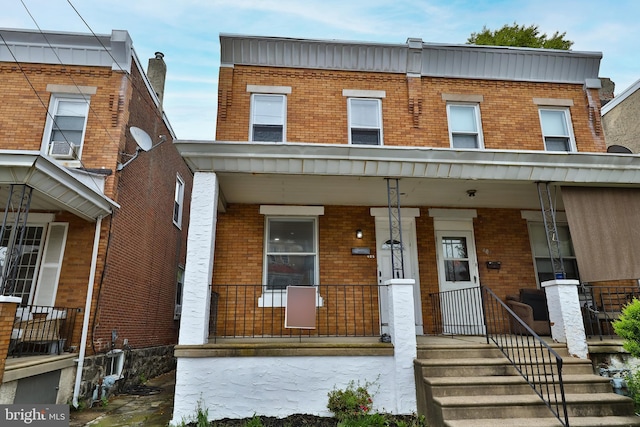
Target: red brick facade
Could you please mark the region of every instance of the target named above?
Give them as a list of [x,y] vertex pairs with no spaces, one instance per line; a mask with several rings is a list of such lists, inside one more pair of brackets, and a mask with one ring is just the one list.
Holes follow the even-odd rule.
[[[248,141],[252,97],[246,85],[291,87],[291,92],[287,94],[286,141],[293,142],[333,144],[348,144],[347,101],[343,89],[382,91],[383,145],[388,146],[404,146],[450,148],[446,101],[447,95],[470,95],[479,101],[484,147],[488,150],[527,150],[541,151],[545,150],[538,109],[547,100],[562,100],[563,105],[568,105],[578,152],[606,153],[599,115],[588,113],[592,109],[600,110],[597,89],[585,89],[584,85],[575,84],[431,77],[409,77],[402,74],[236,65],[220,68],[218,123],[216,139],[220,141]],[[488,286],[500,297],[515,293],[521,288],[537,288],[537,282],[527,223],[520,209],[503,209],[477,208],[473,228],[480,283]],[[370,215],[369,206],[324,206],[325,212],[319,218],[319,264],[321,284],[376,284],[378,275],[376,255],[375,219]],[[260,285],[263,281],[264,219],[257,204],[231,204],[218,216],[213,287],[221,292],[219,304],[222,310],[237,310],[226,305],[224,284]],[[416,218],[418,262],[422,312],[426,333],[432,317],[432,304],[429,294],[439,291],[434,219],[429,216],[429,207],[448,208],[448,206],[414,206],[420,209],[420,216]],[[254,305],[244,313],[243,322],[258,325],[266,315]],[[351,256],[351,248],[358,245],[372,248],[373,257]],[[350,241],[355,229],[363,229],[364,237],[361,242]],[[486,261],[501,261],[501,269],[486,269]],[[222,333],[218,322],[218,334]]]
[[[82,153],[82,167],[89,169],[104,169],[110,171],[105,183],[105,195],[119,205],[111,217],[105,217],[102,222],[92,307],[90,316],[88,354],[105,351],[111,348],[111,331],[118,330],[117,347],[122,348],[124,338],[132,348],[137,348],[175,344],[177,340],[178,322],[174,320],[177,267],[185,264],[186,242],[192,174],[173,146],[172,135],[163,120],[161,108],[156,106],[134,60],[131,75],[105,67],[90,67],[44,64],[0,64],[0,93],[4,94],[0,108],[0,132],[3,136],[1,149],[39,151],[42,143],[48,108],[53,91],[47,85],[82,86],[95,88],[95,94],[89,96],[90,104]],[[77,316],[73,341],[79,343],[89,276],[95,229],[95,224],[68,213],[56,212],[55,221],[69,223],[69,228],[56,299],[57,306],[82,308],[82,315]],[[120,172],[116,170],[118,163],[123,163],[130,158],[119,153],[134,154],[136,145],[128,130],[130,126],[140,127],[150,135],[154,144],[159,143],[159,135],[166,135],[166,142],[148,152],[142,152],[137,159]],[[184,180],[184,204],[181,229],[172,224],[176,173]]]

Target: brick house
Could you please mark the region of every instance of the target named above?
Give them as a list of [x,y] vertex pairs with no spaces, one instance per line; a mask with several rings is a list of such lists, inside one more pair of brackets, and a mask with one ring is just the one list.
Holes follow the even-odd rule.
[[[624,257],[615,245],[632,248],[635,240],[624,233],[628,212],[617,208],[621,199],[637,202],[639,159],[608,154],[600,121],[599,78],[600,53],[425,43],[415,38],[402,45],[222,35],[216,141],[175,141],[194,174],[181,329],[175,355],[178,359],[174,423],[192,414],[199,402],[207,407],[210,419],[260,415],[285,416],[302,410],[326,416],[327,391],[354,381],[379,383],[378,405],[391,413],[410,413],[417,410],[413,362],[416,355],[416,337],[438,334],[484,334],[482,307],[472,301],[479,284],[491,288],[499,298],[556,280],[577,283],[632,283],[639,277],[634,256]],[[289,285],[309,296],[290,305]],[[450,297],[451,309],[442,309],[443,296],[469,290],[467,297]]]
[[182,274],[184,267],[192,174],[172,144],[175,135],[161,105],[166,67],[161,53],[149,60],[149,78],[126,31],[115,30],[107,35],[3,29],[0,50],[0,92],[4,101],[0,107],[1,161],[0,202],[4,209],[1,236],[3,317],[0,353],[2,403],[87,403],[127,384],[171,370],[175,363],[172,352],[177,339]]

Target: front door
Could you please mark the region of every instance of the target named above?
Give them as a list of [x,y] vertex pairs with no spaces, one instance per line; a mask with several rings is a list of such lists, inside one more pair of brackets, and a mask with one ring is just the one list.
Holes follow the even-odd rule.
[[[388,301],[387,290],[384,284],[386,281],[392,279],[392,260],[389,224],[388,218],[382,218],[378,217],[376,220],[376,232],[379,293],[380,316],[382,327],[382,333],[389,333],[389,328]],[[415,219],[410,217],[402,220],[402,234],[403,242],[394,242],[394,249],[400,246],[403,252],[404,274],[404,279],[411,279],[415,280],[414,289],[414,311],[416,327],[416,335],[423,335],[423,324],[421,304],[419,275],[417,269],[417,247],[415,227]]]
[[442,332],[446,334],[454,334],[473,335],[484,334],[484,325],[476,253],[473,232],[469,230],[436,230],[436,238],[440,297],[439,301],[442,318],[441,323]]

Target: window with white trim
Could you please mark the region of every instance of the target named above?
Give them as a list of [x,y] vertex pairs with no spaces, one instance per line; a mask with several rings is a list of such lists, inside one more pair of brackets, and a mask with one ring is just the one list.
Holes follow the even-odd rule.
[[255,93],[251,95],[251,114],[250,141],[279,142],[284,142],[286,133],[286,96],[279,94],[263,94]]
[[469,149],[478,149],[483,148],[483,140],[480,117],[479,104],[448,103],[447,108],[450,142],[452,148]]
[[[555,279],[554,271],[549,252],[544,224],[541,222],[535,222],[529,221],[528,224],[530,241],[534,260],[534,264],[539,284],[546,281]],[[574,279],[579,280],[579,275],[576,257],[574,251],[568,224],[561,224],[555,224],[559,235],[555,237],[559,240],[560,251],[562,256],[566,279]]]
[[318,261],[317,251],[317,221],[315,217],[266,217],[266,244],[264,259],[265,270],[264,285],[266,291],[284,291],[287,286],[313,286],[317,284]]
[[349,144],[373,145],[382,145],[383,138],[382,127],[382,121],[381,100],[370,98],[348,98],[348,110]]
[[181,316],[181,310],[183,294],[184,278],[184,274],[185,270],[184,266],[179,265],[177,270],[176,285],[176,290],[174,312],[174,320],[179,320]]
[[173,222],[180,230],[182,227],[183,202],[184,200],[184,180],[177,173],[176,178],[173,214]]
[[550,108],[539,108],[539,113],[543,137],[546,151],[559,151],[566,152],[575,151],[575,144],[569,110],[568,108]]
[[80,159],[86,128],[87,119],[89,108],[89,102],[87,97],[62,96],[53,94],[51,99],[43,144],[46,154],[57,159],[65,160]]

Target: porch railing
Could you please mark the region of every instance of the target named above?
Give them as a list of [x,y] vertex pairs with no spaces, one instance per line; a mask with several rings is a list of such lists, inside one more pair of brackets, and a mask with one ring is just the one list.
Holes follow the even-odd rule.
[[569,420],[567,410],[562,373],[563,359],[527,325],[490,289],[482,286],[482,293],[484,314],[487,331],[487,343],[493,342],[528,383],[545,404],[564,426],[569,427]]
[[581,304],[585,330],[587,336],[594,337],[598,336],[601,341],[605,338],[618,338],[613,329],[612,322],[618,319],[623,308],[634,299],[640,299],[640,288],[638,285],[622,286],[605,286],[582,284],[579,288],[579,295]]
[[316,287],[316,316],[315,329],[292,329],[284,327],[286,296],[286,289],[267,290],[263,285],[246,285],[229,284],[212,286],[209,326],[209,337],[214,340],[218,338],[309,337],[381,337],[381,325],[379,304],[380,300],[379,292],[386,291],[386,287],[375,284],[353,284],[321,285]]
[[77,339],[74,335],[74,328],[77,314],[82,310],[78,308],[58,307],[47,306],[25,305],[17,308],[16,316],[11,334],[8,356],[19,357],[27,355],[46,354],[60,354],[64,352],[74,352],[78,345]]

